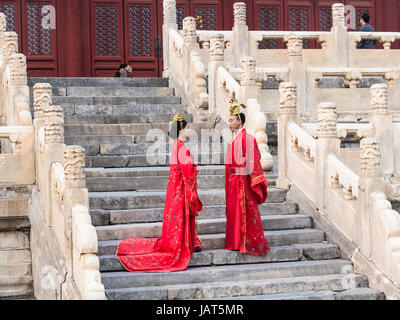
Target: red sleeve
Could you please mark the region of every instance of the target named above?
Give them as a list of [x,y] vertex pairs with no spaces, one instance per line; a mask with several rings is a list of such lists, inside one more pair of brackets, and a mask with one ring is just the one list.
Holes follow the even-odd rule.
[[257,143],[253,136],[246,134],[247,138],[247,155],[248,160],[247,165],[250,171],[251,189],[255,192],[257,199],[258,204],[264,203],[267,197],[267,191],[268,183],[264,175],[264,171],[263,170],[260,162],[261,156]]
[[193,165],[192,156],[190,152],[181,141],[178,145],[178,162],[181,169],[184,186],[186,193],[187,201],[191,204],[189,205],[190,211],[190,215],[196,216],[198,212],[202,210],[202,204],[198,197],[197,190],[197,168]]

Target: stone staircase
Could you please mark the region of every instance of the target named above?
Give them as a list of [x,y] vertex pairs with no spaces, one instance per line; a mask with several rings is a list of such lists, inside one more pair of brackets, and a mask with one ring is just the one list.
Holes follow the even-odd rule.
[[[243,255],[237,252],[224,250],[225,223],[224,156],[221,152],[213,150],[219,159],[199,164],[198,193],[204,207],[197,220],[197,232],[205,245],[202,252],[193,253],[189,269],[181,272],[165,273],[127,273],[115,256],[118,242],[133,235],[139,237],[157,237],[161,235],[164,202],[169,170],[168,163],[151,164],[147,162],[146,151],[151,144],[146,138],[147,130],[156,129],[167,132],[168,122],[177,111],[183,113],[190,119],[179,99],[168,86],[168,79],[125,78],[32,78],[28,80],[31,87],[38,82],[49,82],[53,87],[53,103],[65,107],[65,143],[83,145],[86,149],[86,180],[89,191],[90,213],[98,234],[101,275],[108,299],[263,299],[267,300],[292,299],[384,299],[384,294],[368,288],[368,282],[365,277],[354,273],[351,262],[341,259],[340,247],[326,242],[324,232],[314,229],[312,218],[298,213],[298,204],[286,201],[286,191],[275,188],[276,170],[265,173],[269,183],[267,202],[260,206],[266,238],[272,250],[265,256]],[[213,128],[208,124],[196,124],[194,129]],[[169,157],[170,145],[166,145],[164,156]]]
[[28,216],[28,203],[30,195],[30,188],[26,187],[11,187],[7,188],[0,188],[0,299],[10,300],[33,299],[32,272],[32,264],[30,246],[30,224]]

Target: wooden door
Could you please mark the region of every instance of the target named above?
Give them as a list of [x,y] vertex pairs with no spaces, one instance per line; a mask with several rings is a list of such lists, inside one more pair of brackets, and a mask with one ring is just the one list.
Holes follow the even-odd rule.
[[91,40],[92,62],[92,76],[101,77],[114,76],[120,64],[125,63],[124,49],[123,6],[123,0],[91,0],[90,6],[91,18]]

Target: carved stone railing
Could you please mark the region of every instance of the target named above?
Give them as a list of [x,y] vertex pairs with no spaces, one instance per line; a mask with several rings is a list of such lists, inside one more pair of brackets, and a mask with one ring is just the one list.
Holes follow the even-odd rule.
[[[278,188],[290,189],[295,186],[316,210],[316,214],[330,222],[356,248],[349,254],[354,264],[355,271],[367,275],[371,287],[384,291],[388,299],[400,299],[400,215],[393,210],[385,193],[388,186],[382,174],[384,158],[389,156],[381,151],[380,144],[385,144],[376,125],[356,129],[369,135],[361,139],[358,168],[349,167],[340,159],[341,149],[338,136],[337,109],[335,103],[320,103],[317,108],[318,114],[316,137],[309,133],[306,126],[300,124],[296,110],[297,98],[297,89],[295,83],[282,83],[280,87],[280,115],[278,121],[278,149],[279,176],[276,183]],[[375,103],[376,95],[373,90],[385,90],[379,86],[372,89],[372,105],[385,115],[384,103]],[[371,122],[375,121],[371,116]]]
[[[246,52],[232,52],[226,56],[225,50],[230,51],[232,47],[233,38],[237,39],[238,33],[245,37],[247,25],[243,23],[243,3],[235,3],[235,22],[234,31],[217,33],[211,31],[197,32],[195,17],[186,17],[183,21],[183,29],[180,33],[176,27],[176,13],[175,0],[165,0],[164,5],[164,36],[168,37],[167,47],[169,51],[163,55],[168,59],[164,69],[164,76],[168,76],[171,84],[175,89],[177,94],[181,96],[184,104],[188,105],[188,110],[194,117],[194,121],[215,121],[218,117],[227,125],[229,114],[229,102],[233,97],[234,101],[247,106],[243,111],[246,116],[245,128],[256,138],[261,154],[261,162],[264,170],[271,170],[273,166],[273,160],[268,148],[268,138],[266,134],[266,123],[264,114],[261,112],[258,97],[259,88],[255,74],[255,62],[253,58],[241,55]],[[240,76],[239,83],[230,75],[229,66],[239,68]],[[232,54],[236,57],[240,57],[240,65],[234,65],[235,61],[231,59]],[[206,81],[208,75],[208,88]],[[231,37],[234,32],[235,37]],[[224,57],[228,57],[226,62]]]
[[198,121],[205,121],[209,120],[208,113],[208,97],[206,81],[206,69],[199,52],[199,47],[196,36],[196,20],[192,17],[186,17],[183,22],[184,27],[183,34],[179,33],[174,27],[164,31],[168,34],[168,44],[169,51],[167,55],[168,60],[167,64],[168,68],[164,73],[164,76],[169,76],[171,84],[175,89],[177,94],[182,97],[182,102],[188,106],[188,111],[193,114],[194,118]]
[[[89,204],[88,191],[85,186],[85,150],[79,146],[65,146],[64,141],[64,112],[62,107],[52,105],[52,87],[45,83],[38,83],[33,88],[35,120],[34,119],[37,174],[37,192],[32,195],[32,203],[36,203],[30,207],[29,216],[32,222],[32,238],[41,235],[40,243],[32,247],[35,297],[39,299],[105,299],[104,287],[101,283],[99,268],[97,232],[91,223],[89,212]],[[45,275],[39,272],[43,265],[49,266],[62,276],[53,280],[57,289],[53,292],[40,285],[44,280]]]
[[35,180],[34,159],[34,150],[32,118],[30,113],[29,104],[29,89],[27,85],[26,58],[24,55],[18,53],[18,35],[14,32],[6,32],[6,18],[4,14],[0,12],[0,163],[0,186],[5,187],[15,185],[28,185],[33,184]]

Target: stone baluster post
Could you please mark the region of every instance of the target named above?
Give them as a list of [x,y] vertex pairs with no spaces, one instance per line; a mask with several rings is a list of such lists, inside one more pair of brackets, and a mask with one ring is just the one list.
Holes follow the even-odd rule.
[[333,153],[337,155],[339,153],[340,141],[337,136],[337,108],[335,103],[327,102],[323,102],[318,105],[318,127],[317,132],[318,138],[316,142],[316,152],[314,166],[314,171],[316,175],[315,188],[315,192],[314,196],[318,207],[321,213],[325,214],[325,204],[326,186],[329,185],[329,177],[326,168],[326,159],[329,153]]
[[218,85],[216,81],[217,77],[217,72],[218,68],[224,64],[224,49],[225,51],[224,36],[221,34],[215,34],[210,39],[210,60],[208,64],[208,81],[209,103],[209,113],[211,114],[215,112],[216,108],[216,93],[218,89]]
[[388,89],[386,84],[376,84],[371,87],[371,106],[372,110],[370,122],[375,132],[375,136],[378,140],[381,147],[382,163],[382,175],[389,176],[393,175],[394,171],[393,129],[392,126],[392,115],[389,111],[388,100]]
[[248,28],[247,21],[246,3],[242,2],[236,2],[233,6],[234,15],[233,38],[233,43],[234,49],[233,47],[234,57],[234,64],[239,67],[241,63],[242,58],[250,55],[250,36]]
[[164,17],[162,30],[163,34],[163,64],[164,68],[163,73],[163,77],[169,77],[168,65],[169,67],[169,30],[178,30],[177,22],[176,5],[176,0],[163,0],[163,13]]
[[372,198],[371,196],[373,192],[380,191],[384,192],[384,180],[382,176],[381,157],[381,149],[379,141],[376,137],[371,138],[365,138],[361,140],[360,147],[360,155],[361,167],[359,193],[359,222],[361,231],[359,235],[358,244],[362,253],[369,258],[371,255],[371,232],[370,228],[371,218]]
[[[1,57],[2,56],[3,46],[3,37],[6,30],[6,17],[4,13],[0,13],[0,57]],[[3,84],[3,64],[1,61],[2,59],[0,58],[0,98],[4,96],[3,89],[4,91]],[[5,119],[3,119],[4,114],[5,110],[4,111],[4,106],[1,98],[0,103],[0,125],[4,125]]]
[[246,121],[245,128],[255,137],[261,154],[261,164],[264,170],[271,170],[273,166],[273,160],[272,156],[269,152],[268,143],[268,138],[266,132],[266,119],[264,114],[260,110],[260,106],[257,99],[258,93],[258,89],[256,81],[256,60],[252,57],[243,57],[241,61],[241,66],[242,72],[241,76],[238,102],[246,105],[248,107],[244,111],[246,115]]
[[4,32],[2,38],[2,59],[0,59],[0,69],[1,73],[0,78],[1,84],[0,82],[1,88],[0,103],[2,110],[2,123],[5,125],[15,125],[9,121],[13,121],[13,115],[8,114],[10,113],[14,106],[9,106],[13,99],[10,98],[10,91],[7,85],[4,81],[7,77],[6,69],[11,59],[12,55],[18,52],[18,37],[17,33],[13,32]]
[[288,62],[289,75],[288,82],[292,82],[296,83],[297,87],[297,94],[298,98],[297,103],[297,112],[301,114],[307,112],[306,107],[307,103],[307,96],[306,91],[307,83],[304,82],[304,79],[307,79],[306,74],[305,67],[305,63],[303,57],[303,43],[302,39],[294,33],[291,33],[285,37],[284,41],[287,41]]
[[289,181],[287,176],[288,164],[288,148],[290,148],[289,136],[287,131],[288,123],[292,121],[296,122],[297,114],[297,87],[295,83],[291,82],[281,82],[279,89],[279,93],[280,111],[278,119],[278,178],[276,181],[277,188],[288,189],[289,187]]
[[332,64],[338,67],[347,67],[349,64],[349,40],[347,30],[345,23],[345,5],[341,3],[337,3],[332,5],[332,18],[333,26],[330,33],[333,33],[333,48],[328,48],[331,50]]
[[52,88],[50,84],[46,83],[36,83],[33,88],[33,96],[34,118],[33,122],[35,139],[35,144],[36,162],[35,160],[36,171],[39,176],[39,168],[38,168],[41,150],[41,138],[44,144],[44,128],[42,129],[40,128],[44,126],[44,110],[48,108],[52,103]]
[[190,77],[189,73],[192,72],[190,55],[191,51],[195,50],[199,50],[199,46],[197,42],[196,27],[196,19],[190,16],[183,19],[183,31],[184,45],[182,49],[183,68],[184,80],[185,81],[184,86],[184,91],[187,96],[190,96],[190,90],[189,85],[190,85],[189,81]]
[[64,202],[65,222],[65,231],[67,248],[66,261],[70,270],[74,270],[73,261],[72,229],[72,209],[75,205],[79,204],[89,209],[88,196],[88,191],[86,187],[84,170],[85,166],[85,149],[80,146],[66,146],[64,149],[64,158],[63,158],[65,182]]
[[[38,142],[36,143],[37,181],[38,187],[42,195],[44,208],[44,216],[47,226],[52,227],[54,223],[53,218],[51,203],[52,198],[51,193],[51,177],[50,172],[52,164],[58,162],[62,163],[63,159],[64,146],[64,121],[63,108],[59,106],[49,106],[42,110],[42,114],[40,120],[42,123],[37,136]],[[54,214],[60,214],[58,212]]]

